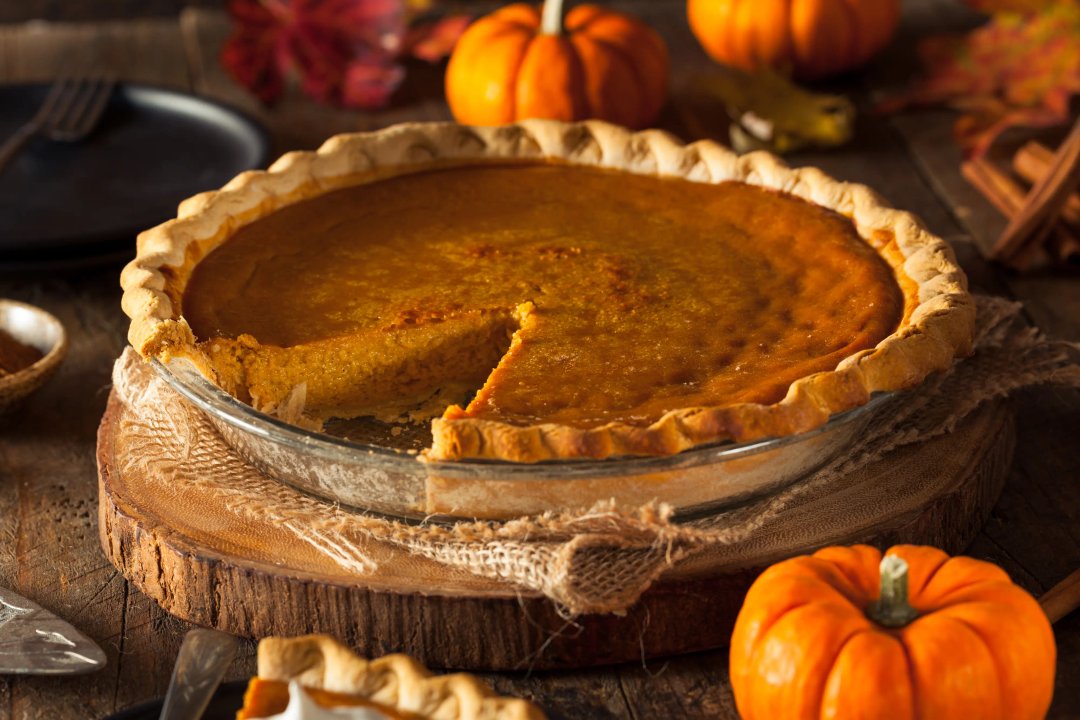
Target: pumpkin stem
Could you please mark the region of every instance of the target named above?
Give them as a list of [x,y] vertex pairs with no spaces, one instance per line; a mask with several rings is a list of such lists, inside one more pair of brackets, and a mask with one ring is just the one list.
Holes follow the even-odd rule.
[[547,35],[561,35],[563,31],[563,17],[562,12],[563,0],[544,0],[541,19],[541,33]]
[[885,555],[880,564],[880,598],[870,606],[867,613],[871,620],[886,627],[902,627],[914,620],[919,614],[909,605],[908,584],[908,566],[905,560],[895,555]]

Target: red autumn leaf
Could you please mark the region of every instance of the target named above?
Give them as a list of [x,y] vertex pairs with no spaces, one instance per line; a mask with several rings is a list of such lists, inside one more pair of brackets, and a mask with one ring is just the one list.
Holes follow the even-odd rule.
[[1046,126],[1068,121],[1070,97],[1080,91],[1080,3],[1075,0],[1058,0],[1042,12],[1031,14],[997,13],[985,24],[962,37],[929,37],[919,45],[919,54],[928,74],[910,91],[885,101],[878,108],[890,113],[910,106],[946,105],[962,112],[953,132],[969,157],[981,156],[1001,132],[1014,126]]
[[387,103],[391,94],[403,80],[405,71],[399,64],[376,58],[366,58],[353,61],[346,67],[342,91],[342,104],[349,107],[382,107]]
[[454,15],[427,22],[419,22],[411,26],[403,42],[403,53],[430,62],[437,62],[451,53],[458,39],[473,19],[467,15]]
[[282,95],[287,76],[298,76],[301,88],[317,100],[353,107],[376,107],[384,104],[404,76],[395,61],[405,32],[405,7],[402,0],[231,0],[229,10],[234,22],[233,33],[223,48],[221,61],[234,77],[265,102],[272,103]]

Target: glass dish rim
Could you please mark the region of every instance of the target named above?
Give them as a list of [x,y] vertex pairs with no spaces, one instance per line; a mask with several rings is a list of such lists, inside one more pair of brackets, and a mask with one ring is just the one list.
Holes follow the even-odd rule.
[[[372,457],[387,463],[400,463],[403,470],[426,469],[429,474],[458,478],[481,476],[490,481],[493,472],[518,480],[530,476],[543,476],[547,479],[634,475],[716,463],[750,456],[780,447],[806,441],[876,410],[896,393],[877,392],[863,405],[830,416],[824,424],[802,433],[743,442],[722,441],[693,447],[672,455],[654,456],[624,456],[601,459],[570,459],[523,463],[504,460],[472,459],[437,461],[423,459],[418,453],[357,442],[294,425],[257,410],[224,391],[207,378],[186,358],[174,358],[168,365],[157,358],[151,358],[150,363],[156,374],[174,390],[204,413],[241,430],[296,451],[311,453],[332,461],[341,461],[345,453],[356,463]],[[171,369],[179,363],[187,364],[187,368],[177,373]]]

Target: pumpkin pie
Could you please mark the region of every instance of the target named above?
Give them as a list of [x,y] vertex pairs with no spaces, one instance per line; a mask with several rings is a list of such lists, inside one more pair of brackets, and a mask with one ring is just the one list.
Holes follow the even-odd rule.
[[425,456],[437,460],[480,458],[519,461],[671,454],[700,444],[795,434],[822,425],[831,415],[866,403],[872,393],[910,388],[971,350],[975,308],[950,248],[909,214],[891,209],[866,187],[834,181],[815,169],[791,169],[764,152],[740,157],[709,141],[685,145],[656,130],[636,134],[606,123],[530,122],[495,128],[419,123],[333,138],[316,152],[289,153],[265,172],[244,173],[221,189],[183,202],[178,218],[140,235],[137,256],[121,275],[132,345],[145,357],[190,359],[212,381],[257,409],[309,426],[340,416],[431,422],[433,442]]
[[332,717],[407,720],[543,720],[544,714],[526,700],[497,696],[491,688],[474,677],[463,673],[435,676],[408,655],[395,654],[369,661],[358,656],[329,636],[311,635],[294,638],[266,638],[259,643],[257,658],[257,675],[250,682],[236,720],[319,717],[318,709],[335,711]]

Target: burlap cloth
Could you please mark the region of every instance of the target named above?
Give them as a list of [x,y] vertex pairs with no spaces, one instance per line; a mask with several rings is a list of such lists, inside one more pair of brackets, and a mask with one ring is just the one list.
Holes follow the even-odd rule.
[[272,497],[277,511],[276,522],[335,561],[344,570],[361,574],[372,569],[373,560],[348,538],[363,536],[459,569],[547,595],[569,615],[626,611],[660,574],[697,552],[741,542],[799,497],[879,459],[899,447],[948,433],[981,403],[1026,386],[1051,383],[1080,387],[1080,345],[1047,340],[1021,320],[1021,306],[1001,299],[979,297],[976,354],[905,395],[886,412],[878,412],[856,446],[784,491],[730,512],[687,523],[673,523],[671,509],[660,502],[633,508],[602,504],[585,511],[522,518],[505,522],[464,522],[454,525],[413,525],[351,512],[290,490],[249,466],[223,441],[206,418],[145,369],[130,347],[114,366],[114,389],[136,422],[152,430],[160,445],[154,452],[163,483],[181,476],[185,482],[204,482],[211,464],[215,479],[227,478],[221,497],[242,518],[248,503]]

